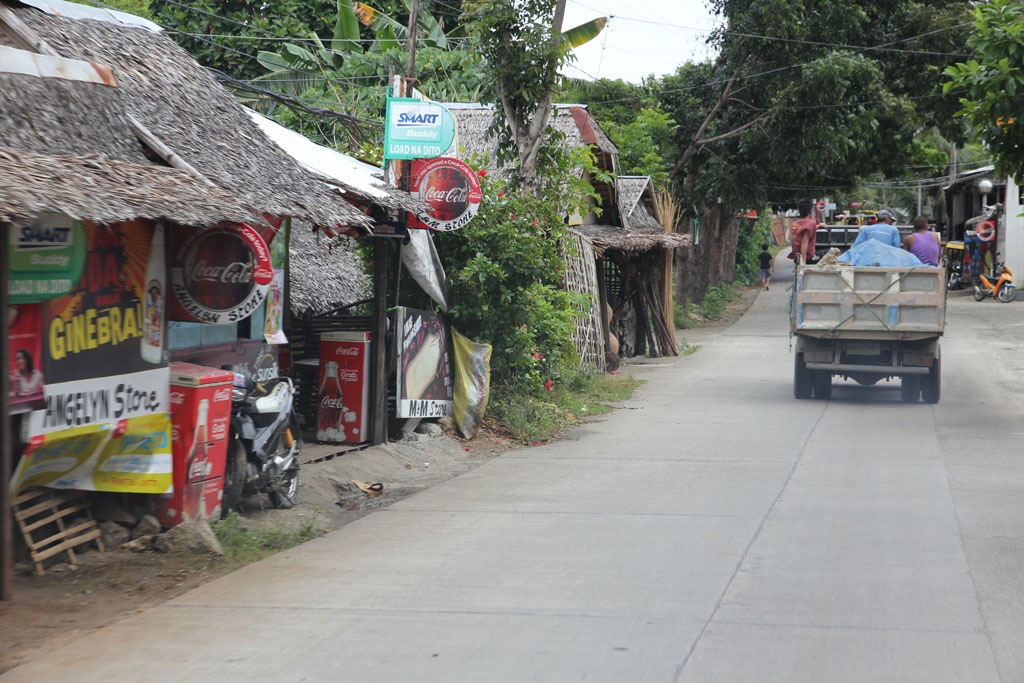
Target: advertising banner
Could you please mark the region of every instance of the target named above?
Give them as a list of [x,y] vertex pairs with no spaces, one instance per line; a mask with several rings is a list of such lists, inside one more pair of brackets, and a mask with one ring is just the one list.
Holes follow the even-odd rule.
[[[25,315],[24,328],[12,350],[15,364],[27,365],[18,350],[37,351],[31,362],[43,385],[42,396],[33,398],[32,411],[27,414],[28,450],[19,466],[22,482],[47,480],[46,486],[95,490],[158,492],[164,484],[161,475],[170,473],[169,371],[162,347],[163,307],[144,304],[149,289],[163,290],[165,276],[161,249],[153,247],[156,229],[144,220],[112,225],[82,224],[86,248],[83,270],[69,294],[34,306],[18,305],[18,317]],[[29,328],[35,326],[35,342]]]
[[437,157],[450,147],[454,139],[455,131],[455,121],[450,111],[439,103],[413,98],[403,98],[389,97],[386,103],[384,154],[385,159],[413,159]]
[[116,492],[161,493],[170,490],[172,483],[170,414],[160,413],[100,424],[92,424],[33,436],[15,471],[11,484],[12,495],[32,486]]
[[238,322],[247,318],[263,304],[274,276],[269,247],[258,231],[250,226],[241,224],[226,224],[212,228],[183,228],[174,230],[170,264],[171,296],[169,320],[221,324]]
[[482,198],[482,193],[476,173],[466,164],[458,159],[443,157],[429,160],[416,160],[411,163],[411,180],[410,193],[428,203],[431,208],[427,215],[410,215],[408,223],[410,228],[425,228],[437,231],[451,231],[465,226],[477,214]]
[[14,414],[42,408],[44,404],[44,376],[41,370],[42,355],[41,334],[41,306],[37,304],[21,304],[10,307],[7,314],[8,352],[9,398],[10,412]]
[[32,303],[63,296],[71,292],[82,273],[86,244],[83,224],[63,214],[47,213],[40,216],[30,225],[10,230],[10,249],[8,262],[9,284],[9,299],[11,303]]
[[451,344],[447,326],[438,314],[430,312],[400,307],[396,309],[397,351],[396,416],[404,418],[430,418],[451,415],[453,395],[450,353]]

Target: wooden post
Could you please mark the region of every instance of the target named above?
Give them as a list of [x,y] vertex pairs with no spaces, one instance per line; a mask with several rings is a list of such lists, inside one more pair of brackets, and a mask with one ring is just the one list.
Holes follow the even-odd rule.
[[[6,368],[0,374],[0,600],[12,600],[13,558],[13,529],[10,490],[10,482],[13,466],[13,443],[10,425],[9,377]],[[8,272],[10,239],[9,235],[11,228],[9,224],[0,224],[0,263],[3,267],[0,271],[0,312],[6,320],[9,308],[9,293]],[[7,334],[0,334],[0,358],[6,366],[9,356],[9,343]]]
[[372,368],[373,379],[372,388],[372,445],[378,445],[387,442],[387,380],[388,376],[387,357],[387,307],[388,239],[378,238],[373,240],[373,286],[374,290],[373,309],[374,326],[372,347],[374,350]]

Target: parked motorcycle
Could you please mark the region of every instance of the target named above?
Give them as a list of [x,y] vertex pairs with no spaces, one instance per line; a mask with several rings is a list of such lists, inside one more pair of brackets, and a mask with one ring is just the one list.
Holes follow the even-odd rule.
[[225,515],[232,509],[237,509],[244,497],[265,492],[274,508],[289,509],[294,506],[299,482],[299,467],[298,456],[302,447],[298,418],[294,408],[295,388],[290,378],[278,377],[260,384],[236,372],[232,401],[232,409],[222,508]]
[[991,276],[981,273],[978,278],[979,282],[974,286],[974,299],[979,302],[987,297],[991,296],[1004,303],[1012,302],[1016,297],[1016,291],[1011,270],[1003,263],[996,263]]

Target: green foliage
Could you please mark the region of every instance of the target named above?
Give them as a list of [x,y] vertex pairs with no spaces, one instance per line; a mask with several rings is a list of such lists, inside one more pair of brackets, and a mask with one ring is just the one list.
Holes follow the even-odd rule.
[[689,329],[701,327],[717,322],[725,313],[727,305],[739,298],[740,294],[731,285],[724,284],[709,290],[699,305],[688,303],[684,306],[676,303],[674,309],[674,322],[677,329]]
[[495,120],[487,133],[498,141],[498,158],[500,165],[511,164],[517,169],[519,187],[532,192],[542,164],[538,158],[538,149],[545,134],[553,95],[560,80],[559,69],[571,60],[571,48],[599,34],[604,25],[604,19],[592,20],[590,28],[576,27],[571,38],[561,32],[561,16],[556,13],[557,0],[466,0],[463,18],[472,39],[473,50],[483,58],[480,99],[497,104]]
[[610,127],[628,125],[636,120],[638,110],[655,107],[656,103],[651,90],[648,86],[634,84],[621,80],[599,79],[592,81],[572,79],[563,83],[559,98],[559,102],[587,104],[588,110],[607,132]]
[[609,412],[611,408],[608,404],[628,399],[641,383],[628,374],[610,375],[600,375],[585,371],[576,371],[541,396],[511,392],[499,393],[492,398],[488,408],[489,417],[499,423],[501,429],[513,439],[525,444],[532,444],[550,441],[563,429],[586,419]]
[[336,2],[325,0],[277,0],[271,5],[255,0],[191,0],[187,3],[171,2],[167,0],[149,0],[153,20],[172,30],[168,33],[202,65],[220,70],[239,80],[252,80],[266,72],[254,58],[259,42],[251,38],[266,39],[274,44],[283,36],[330,36],[335,14]]
[[639,112],[631,122],[624,124],[611,123],[605,130],[619,151],[618,161],[620,174],[625,175],[637,175],[650,176],[655,186],[660,188],[666,185],[669,179],[668,172],[674,151],[669,142],[675,132],[675,125],[666,113],[656,108],[648,108]]
[[149,0],[80,0],[83,4],[115,10],[123,12],[155,21],[149,6]]
[[245,520],[235,512],[231,512],[226,518],[211,525],[224,553],[223,560],[231,566],[242,566],[300,544],[317,537],[320,533],[310,520],[303,520],[297,528],[284,528],[274,527],[257,531],[250,530],[245,525]]
[[944,71],[949,80],[943,85],[946,92],[964,91],[960,100],[961,110],[956,114],[967,122],[973,135],[991,150],[1000,172],[1019,177],[1024,176],[1024,73],[1021,66],[1024,61],[1024,7],[1019,0],[989,0],[972,8],[973,29],[967,42],[978,58],[953,65]]
[[467,226],[435,241],[449,277],[452,325],[474,340],[494,345],[491,362],[493,385],[512,387],[517,391],[539,395],[547,381],[555,381],[571,372],[578,362],[572,339],[575,312],[580,303],[563,288],[562,279],[565,266],[561,250],[565,243],[565,227],[556,205],[543,198],[519,193],[507,193],[501,184],[482,177],[484,196],[479,213]]
[[771,214],[768,210],[760,212],[759,217],[756,221],[745,220],[741,227],[736,252],[736,266],[733,283],[739,285],[749,285],[759,281],[759,274],[758,255],[761,251],[762,245],[768,244],[770,253],[775,253],[773,233],[771,227]]

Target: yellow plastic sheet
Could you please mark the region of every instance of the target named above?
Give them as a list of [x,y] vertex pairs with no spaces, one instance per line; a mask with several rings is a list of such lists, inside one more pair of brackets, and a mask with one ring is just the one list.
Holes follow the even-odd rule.
[[476,435],[480,422],[484,415],[489,396],[491,345],[475,343],[452,328],[455,374],[453,402],[454,418],[456,425],[465,438],[470,439]]

